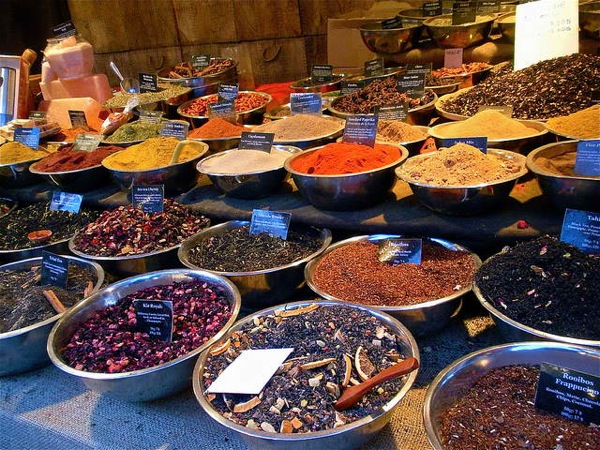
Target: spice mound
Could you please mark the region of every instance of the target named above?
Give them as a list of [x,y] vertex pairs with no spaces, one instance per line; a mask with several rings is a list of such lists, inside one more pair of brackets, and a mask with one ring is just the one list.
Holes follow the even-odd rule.
[[105,108],[124,108],[133,97],[137,96],[140,105],[154,102],[167,100],[172,98],[176,98],[184,95],[190,92],[191,88],[168,83],[159,83],[158,88],[159,86],[160,91],[154,92],[136,93],[136,94],[122,92],[108,100],[101,105]]
[[109,257],[136,255],[141,255],[163,250],[177,245],[190,236],[209,226],[209,220],[197,212],[169,199],[164,199],[163,212],[159,213],[147,213],[130,205],[119,207],[113,210],[104,211],[97,220],[89,224],[82,230],[78,234],[74,241],[76,251],[92,256]]
[[212,118],[206,123],[200,127],[193,130],[188,133],[188,138],[213,139],[217,139],[231,137],[240,137],[245,128],[241,125],[233,124],[219,117]]
[[600,138],[600,105],[596,105],[566,116],[555,117],[548,120],[547,126],[550,130],[559,134],[571,137],[575,139],[596,139]]
[[600,305],[600,258],[582,253],[575,247],[549,236],[544,236],[534,240],[518,244],[507,251],[496,255],[484,264],[474,277],[483,297],[491,303],[501,313],[522,324],[541,331],[557,335],[583,339],[600,340],[600,322],[597,315]]
[[477,380],[474,385],[451,406],[441,418],[440,435],[445,450],[504,449],[585,449],[600,448],[600,428],[586,425],[535,408],[533,401],[540,370],[537,366],[507,366],[494,369]]
[[313,275],[313,284],[320,290],[341,300],[350,301],[362,304],[381,306],[404,306],[422,303],[451,295],[470,286],[475,270],[474,258],[468,252],[448,249],[443,246],[423,241],[422,260],[421,264],[406,264],[390,265],[378,259],[378,242],[360,241],[349,243],[333,250],[323,256],[316,265]]
[[59,313],[52,305],[48,299],[48,295],[54,295],[65,308],[69,308],[89,294],[96,282],[95,275],[88,269],[73,263],[69,263],[67,288],[40,284],[41,274],[41,266],[34,266],[29,269],[13,270],[0,270],[0,333],[8,332],[23,328],[45,320],[54,316]]
[[38,160],[50,154],[51,151],[40,148],[37,150],[15,141],[12,141],[0,146],[0,165],[6,165],[29,161]]
[[427,139],[428,134],[420,129],[412,126],[409,124],[404,122],[392,120],[379,120],[377,126],[377,141],[395,143],[410,142]]
[[328,144],[317,150],[308,152],[294,159],[290,165],[293,170],[306,174],[325,175],[336,175],[360,173],[380,168],[400,160],[401,153],[398,147],[381,144],[375,144],[374,148],[361,144],[341,142]]
[[137,122],[127,123],[118,128],[114,133],[106,138],[105,142],[113,143],[130,142],[139,141],[159,136],[163,125],[162,121],[158,123],[141,122]]
[[220,175],[239,175],[274,170],[282,168],[287,158],[292,155],[288,152],[272,148],[270,153],[257,150],[235,150],[226,152],[206,159],[201,161],[198,166],[198,170],[202,173]]
[[318,230],[310,228],[289,231],[286,240],[263,233],[251,235],[249,231],[250,227],[246,225],[238,228],[227,230],[222,233],[211,236],[197,243],[195,247],[190,248],[188,258],[191,263],[203,269],[221,272],[250,272],[270,269],[290,264],[296,261],[306,258],[320,249],[322,245]]
[[346,113],[357,114],[368,114],[373,113],[376,106],[383,106],[393,104],[409,103],[409,109],[414,109],[424,105],[433,101],[435,95],[430,91],[426,91],[424,97],[417,99],[411,97],[405,93],[398,92],[397,87],[398,80],[395,76],[391,76],[384,79],[374,81],[364,88],[342,97],[335,101],[335,110]]
[[236,63],[231,59],[226,59],[212,58],[208,66],[204,68],[194,67],[191,62],[183,62],[177,65],[169,72],[168,77],[174,79],[197,77],[202,77],[219,73],[234,67]]
[[[234,106],[235,112],[240,113],[244,112],[264,106],[268,102],[268,98],[257,93],[249,92],[240,92],[234,101]],[[214,94],[209,96],[198,98],[181,109],[181,113],[191,116],[207,116],[208,110],[208,105],[218,103],[218,94]]]
[[[77,328],[67,344],[61,351],[66,363],[77,370],[100,373],[121,373],[153,367],[170,361],[186,354],[201,346],[222,329],[232,315],[232,308],[228,293],[219,285],[201,280],[191,281],[148,287],[119,299],[115,304],[97,312]],[[173,325],[172,342],[167,342],[151,337],[146,333],[138,331],[135,310],[132,302],[137,299],[150,300],[168,299],[173,302]]]
[[63,142],[74,142],[79,134],[97,134],[98,132],[93,130],[89,130],[81,127],[76,127],[72,128],[62,128],[57,135],[53,136],[52,141]]
[[[572,177],[576,177],[581,176],[574,172],[577,152],[575,148],[572,149],[567,149],[561,152],[552,154],[550,157],[539,155],[534,161],[535,165],[553,174],[558,175]],[[586,178],[591,178],[592,176],[587,175]],[[600,178],[597,175],[595,178]]]
[[407,357],[403,352],[401,339],[386,325],[366,311],[339,305],[331,306],[314,304],[294,309],[280,309],[271,314],[259,316],[241,326],[224,345],[216,344],[207,357],[201,379],[206,389],[243,350],[250,349],[294,348],[289,357],[258,395],[204,394],[214,409],[229,420],[247,428],[275,433],[306,433],[332,429],[348,424],[372,414],[376,417],[382,413],[381,407],[393,399],[407,380],[407,376],[385,382],[364,396],[358,404],[340,413],[335,410],[333,405],[345,387],[366,379]]
[[49,238],[43,245],[68,239],[78,230],[94,220],[99,216],[99,212],[85,207],[81,208],[77,215],[66,211],[50,211],[48,202],[40,202],[15,210],[10,214],[0,218],[0,230],[4,230],[0,235],[0,250],[15,250],[36,247],[42,245],[27,238],[29,233],[41,230],[48,230],[52,232]]
[[548,119],[552,117],[563,116],[593,106],[592,92],[600,90],[600,56],[575,53],[571,55],[542,61],[517,71],[505,71],[492,76],[470,89],[443,102],[443,109],[451,113],[472,116],[478,111],[479,106],[488,105],[513,105],[513,117],[521,119]]
[[344,127],[344,122],[336,118],[319,116],[306,114],[297,114],[281,120],[277,120],[255,127],[253,131],[260,132],[275,133],[274,141],[279,142],[284,142],[315,139],[321,137],[332,135],[342,131]]
[[440,137],[447,138],[486,136],[489,140],[511,139],[520,138],[534,135],[540,133],[537,129],[530,127],[495,110],[484,110],[476,114],[472,117],[464,121],[454,122],[440,128],[437,133]]
[[456,76],[468,74],[488,69],[491,69],[492,65],[484,62],[473,62],[469,63],[464,63],[459,67],[455,67],[451,68],[445,67],[431,71],[431,78],[438,81],[443,78]]
[[106,157],[123,149],[123,147],[113,146],[101,146],[91,152],[76,150],[73,145],[63,146],[59,151],[47,156],[35,164],[33,167],[36,171],[49,173],[73,171],[100,165],[101,161]]
[[464,143],[459,143],[447,148],[443,148],[438,152],[433,152],[423,156],[410,158],[399,168],[399,175],[406,181],[427,185],[448,187],[453,186],[471,186],[486,183],[494,183],[513,179],[524,170],[524,165],[491,153],[485,154],[476,148]]
[[[169,166],[176,147],[181,141],[173,137],[156,137],[148,139],[141,143],[128,147],[124,150],[107,157],[101,162],[106,168],[111,169],[125,171],[135,171],[156,169]],[[194,159],[202,155],[205,151],[201,144],[190,143],[182,146],[176,164]]]

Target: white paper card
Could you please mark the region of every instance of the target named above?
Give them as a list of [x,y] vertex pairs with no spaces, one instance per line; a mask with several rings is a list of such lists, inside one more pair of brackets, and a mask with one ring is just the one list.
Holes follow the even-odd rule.
[[213,393],[250,394],[259,394],[268,382],[294,349],[292,348],[285,348],[281,349],[269,349],[245,350],[229,365],[209,387],[206,392]]
[[515,70],[522,69],[540,61],[573,54],[579,52],[578,19],[578,0],[540,0],[518,5],[516,11],[515,48],[514,65]]

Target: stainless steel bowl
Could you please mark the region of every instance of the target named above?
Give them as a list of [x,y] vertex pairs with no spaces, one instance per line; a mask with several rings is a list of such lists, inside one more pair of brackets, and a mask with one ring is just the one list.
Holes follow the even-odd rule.
[[[207,272],[183,269],[152,272],[125,279],[111,285],[90,296],[65,313],[52,330],[48,339],[47,348],[52,363],[60,370],[80,380],[90,389],[129,401],[148,401],[171,395],[188,388],[196,358],[201,352],[223,336],[236,320],[240,307],[240,296],[235,285],[225,278]],[[95,313],[117,303],[122,298],[139,290],[149,287],[193,280],[199,280],[217,284],[226,290],[232,310],[232,316],[220,331],[201,346],[174,360],[149,368],[121,373],[98,373],[81,371],[70,366],[63,360],[61,349],[66,345],[77,328]]]
[[[512,160],[522,165],[522,170],[502,181],[469,186],[460,186],[450,187],[427,185],[414,182],[404,175],[399,168],[395,174],[402,180],[408,183],[417,199],[425,206],[434,211],[444,214],[465,216],[483,214],[502,205],[508,198],[514,186],[519,178],[527,173],[525,165],[525,156],[509,151],[488,148],[487,153],[496,155],[506,160]],[[432,154],[416,155],[411,158],[427,158]]]
[[[497,149],[509,150],[521,154],[526,154],[538,147],[546,142],[548,131],[543,123],[537,121],[527,120],[517,120],[521,123],[536,131],[530,136],[513,138],[497,139],[488,139],[488,146]],[[452,133],[452,129],[456,123],[443,123],[430,128],[429,134],[433,137],[438,148],[443,147],[443,139],[464,137]]]
[[[312,137],[309,139],[306,138],[302,139],[293,139],[283,140],[275,139],[273,143],[281,145],[292,146],[303,150],[316,147],[321,146],[334,141],[337,137],[342,135],[345,125],[345,120],[336,117],[324,116],[329,120],[337,123],[337,129],[333,132],[330,133]],[[262,128],[258,127],[253,131],[260,132]]]
[[446,84],[436,85],[430,86],[426,86],[426,89],[429,89],[435,93],[438,97],[444,95],[449,94],[455,92],[459,89],[460,81],[453,81]]
[[321,254],[332,241],[331,233],[327,228],[317,229],[322,245],[317,251],[304,258],[282,266],[251,272],[219,272],[195,266],[189,259],[190,249],[196,246],[200,242],[212,236],[222,234],[230,230],[249,225],[249,221],[229,221],[209,228],[195,235],[183,242],[178,252],[179,259],[186,267],[205,270],[228,278],[236,285],[240,292],[244,306],[255,308],[265,308],[281,303],[289,298],[304,282],[304,266],[307,262]]
[[39,183],[44,181],[44,178],[39,175],[32,173],[29,169],[32,164],[42,158],[44,156],[40,156],[40,158],[34,160],[4,165],[0,165],[0,186],[7,188],[19,188],[28,186]]
[[[412,386],[417,376],[417,371],[413,371],[408,375],[405,383],[397,394],[391,398],[378,412],[351,423],[329,430],[298,434],[271,433],[260,430],[254,430],[237,424],[223,417],[219,412],[215,410],[205,396],[203,384],[201,378],[204,372],[208,352],[204,352],[200,357],[194,369],[193,380],[193,386],[196,397],[202,408],[211,418],[224,427],[237,433],[251,449],[270,450],[320,450],[328,448],[349,450],[358,448],[375,437],[380,430],[391,420],[394,410]],[[398,321],[388,315],[374,309],[362,306],[329,301],[318,301],[319,306],[334,308],[341,306],[347,306],[368,312],[393,330],[394,334],[399,338],[399,351],[410,357],[419,358],[418,346],[409,331]],[[281,311],[310,305],[314,301],[302,301],[278,306],[260,311],[237,322],[216,346],[223,342],[233,333],[237,331],[255,318]]]
[[510,42],[514,44],[515,40],[516,20],[516,12],[510,12],[499,17],[496,22],[501,33],[504,38]]
[[355,75],[347,77],[344,81],[358,82],[362,82],[369,83],[375,80],[385,78],[392,75],[400,75],[405,73],[407,68],[398,66],[396,67],[390,67],[384,68],[380,74],[376,75],[364,75],[366,74],[359,75]]
[[[373,308],[384,312],[396,318],[410,330],[414,335],[425,335],[436,331],[444,327],[451,319],[457,315],[462,306],[462,299],[464,295],[471,291],[471,285],[468,285],[449,296],[414,305],[400,306],[370,306]],[[314,282],[314,276],[316,268],[325,255],[339,248],[358,241],[367,241],[375,243],[386,240],[406,237],[401,235],[379,234],[367,236],[356,236],[336,243],[328,247],[322,255],[312,260],[307,264],[304,273],[307,284],[316,294],[326,299],[344,302],[353,302],[353,299],[346,299],[338,298],[317,287]],[[426,241],[441,245],[450,250],[457,251],[465,251],[470,253],[477,270],[481,265],[481,259],[467,248],[445,240],[434,238],[422,238]],[[355,281],[359,283],[360,279]]]
[[[46,344],[52,327],[55,323],[64,313],[60,313],[41,322],[19,329],[0,334],[0,376],[12,375],[29,371],[44,366],[50,362],[46,348]],[[72,264],[89,269],[95,277],[95,283],[91,292],[94,293],[99,290],[104,282],[104,272],[101,266],[93,262],[71,256],[61,255]],[[0,266],[0,271],[9,270],[13,271],[28,270],[33,266],[41,264],[42,257],[38,257],[18,261]]]
[[311,77],[303,78],[292,83],[289,87],[290,91],[294,93],[320,93],[324,94],[330,92],[337,91],[340,89],[341,81],[347,76],[343,73],[333,74],[333,75],[331,80],[323,82],[315,80]]
[[537,164],[537,159],[541,157],[550,158],[556,155],[577,150],[577,141],[561,141],[559,142],[545,145],[531,152],[527,157],[526,165],[536,176],[543,194],[548,197],[555,206],[562,209],[568,208],[581,210],[600,211],[600,177],[572,176],[560,175],[549,171]]
[[118,186],[125,190],[130,190],[133,185],[164,185],[165,193],[178,193],[186,191],[193,187],[197,183],[198,177],[198,173],[195,168],[196,163],[208,152],[208,145],[201,141],[189,141],[201,147],[200,154],[194,158],[183,162],[159,168],[146,170],[128,171],[115,169],[108,167],[105,163],[106,159],[102,161],[102,165],[107,168],[112,178]]
[[107,169],[101,165],[94,166],[70,171],[52,172],[46,172],[38,170],[35,163],[30,166],[29,170],[33,173],[42,176],[53,184],[67,192],[76,193],[80,193],[87,192],[105,186],[110,179],[109,173]]
[[18,204],[14,199],[4,197],[0,197],[0,201],[6,205],[8,209],[4,212],[0,212],[0,218],[1,218],[9,214],[14,210],[17,208]]
[[31,247],[12,250],[0,250],[0,263],[14,262],[30,258],[41,257],[43,251],[47,251],[59,254],[66,253],[68,252],[68,244],[69,238],[65,238],[57,241],[46,243]]
[[489,35],[491,31],[493,23],[496,18],[496,14],[478,15],[475,22],[459,25],[452,25],[452,14],[437,16],[426,19],[423,23],[430,36],[437,44],[440,48],[468,48],[483,42]]
[[596,350],[570,345],[548,342],[502,344],[500,345],[483,349],[472,353],[457,360],[440,372],[429,386],[424,400],[423,415],[425,430],[430,443],[435,450],[443,450],[444,448],[439,431],[442,419],[445,414],[477,381],[482,376],[497,368],[513,365],[538,365],[544,362],[588,373],[591,367],[600,367],[600,355]]
[[[138,139],[130,141],[124,141],[114,142],[106,140],[117,132],[121,127],[134,125],[140,123],[140,119],[125,123],[118,128],[109,135],[102,137],[101,144],[114,146],[125,147],[131,146],[142,142],[146,139]],[[150,137],[160,137],[160,130],[158,130],[156,135]],[[167,121],[166,119],[161,119],[161,124]]]
[[[277,191],[289,175],[283,166],[272,170],[249,172],[235,175],[210,172],[202,167],[205,162],[233,152],[241,151],[237,149],[232,149],[203,159],[197,163],[196,167],[199,172],[207,175],[217,190],[231,197],[247,199],[253,199],[265,197]],[[281,151],[289,152],[290,156],[293,154],[300,153],[301,149],[297,147],[284,145],[275,145],[274,148]],[[244,157],[242,153],[240,157]]]
[[215,138],[211,139],[203,138],[189,138],[189,139],[203,142],[208,145],[208,151],[205,156],[211,155],[233,149],[238,147],[241,139],[241,137],[225,137],[223,138]]
[[591,39],[600,40],[600,1],[595,1],[579,5],[579,26],[583,35]]
[[423,145],[429,136],[429,127],[423,126],[413,125],[413,127],[422,131],[427,135],[424,137],[419,139],[408,141],[397,142],[382,140],[376,141],[384,144],[391,143],[396,145],[400,145],[406,148],[409,152],[409,156],[420,154],[420,151]]
[[308,174],[296,171],[291,166],[292,161],[310,152],[318,151],[321,147],[309,150],[287,159],[285,163],[285,169],[290,173],[295,184],[302,196],[317,209],[349,211],[370,207],[385,200],[385,196],[393,187],[395,183],[394,168],[405,161],[409,153],[405,147],[398,145],[401,155],[399,159],[388,165],[368,171],[351,174],[337,175],[324,175]]
[[442,96],[437,99],[435,103],[435,107],[436,113],[440,116],[450,120],[456,121],[465,120],[469,118],[469,116],[455,113],[453,113],[447,110],[445,105],[448,101],[457,97],[472,88],[468,88],[460,89],[457,91]]
[[423,29],[421,25],[417,24],[412,24],[406,27],[387,29],[383,29],[381,20],[377,22],[369,23],[360,26],[359,29],[363,42],[370,51],[382,55],[392,55],[410,50],[419,40]]
[[[241,112],[236,112],[236,122],[242,124],[261,124],[268,105],[272,100],[272,96],[264,92],[252,91],[239,91],[239,94],[255,94],[261,96],[265,102],[261,106]],[[200,115],[195,116],[184,112],[185,109],[191,104],[199,100],[199,99],[216,98],[216,94],[210,94],[186,102],[178,106],[177,113],[180,117],[188,121],[195,127],[199,127],[208,121],[209,117]]]

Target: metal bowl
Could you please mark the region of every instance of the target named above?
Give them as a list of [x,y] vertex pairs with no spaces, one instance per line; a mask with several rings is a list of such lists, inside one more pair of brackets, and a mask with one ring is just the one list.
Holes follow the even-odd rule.
[[544,195],[550,198],[551,202],[557,207],[562,209],[566,208],[595,211],[600,211],[600,204],[598,200],[600,197],[600,178],[587,176],[571,176],[561,175],[551,172],[540,166],[536,163],[537,159],[541,157],[551,158],[556,155],[577,150],[577,141],[562,141],[555,143],[545,145],[533,151],[528,155],[526,163],[528,168],[536,175],[541,189]]
[[457,91],[460,85],[460,81],[453,81],[446,84],[436,85],[430,86],[426,86],[426,88],[431,90],[438,96],[449,94]]
[[447,119],[455,121],[465,120],[469,118],[469,116],[450,112],[446,110],[445,103],[450,100],[461,95],[471,89],[471,86],[442,96],[437,99],[435,103],[435,109],[438,115]]
[[[62,371],[79,379],[90,389],[129,401],[148,401],[171,395],[188,388],[194,364],[198,355],[227,332],[236,320],[240,307],[240,297],[236,287],[227,279],[207,272],[184,269],[177,269],[146,273],[119,281],[90,296],[75,306],[64,315],[53,328],[48,339],[47,349],[53,364]],[[62,357],[61,350],[68,342],[79,325],[89,319],[95,312],[117,303],[120,299],[141,289],[153,286],[193,280],[201,280],[217,284],[227,291],[232,310],[232,316],[220,331],[201,346],[176,359],[153,367],[122,373],[97,373],[78,370],[66,364]]]
[[36,163],[30,166],[29,171],[35,174],[40,175],[65,191],[73,193],[80,193],[87,192],[106,185],[110,179],[108,170],[101,165],[98,165],[70,171],[52,172],[46,172],[37,170]]
[[385,78],[392,75],[400,75],[406,72],[406,67],[388,67],[383,69],[381,73],[377,75],[364,75],[366,74],[350,76],[346,78],[345,81],[356,82],[364,82],[366,85],[374,80]]
[[39,175],[32,173],[29,169],[32,164],[45,156],[46,155],[41,155],[39,159],[4,165],[0,165],[0,186],[7,188],[20,188],[36,184],[44,181],[44,178]]
[[[271,433],[260,430],[254,430],[237,424],[223,417],[206,399],[201,381],[208,352],[204,352],[200,357],[194,369],[193,382],[194,393],[203,410],[213,419],[222,426],[237,433],[251,449],[270,450],[284,449],[289,450],[320,450],[325,448],[350,450],[358,448],[375,437],[380,430],[391,420],[394,410],[409,390],[417,377],[417,371],[413,371],[408,375],[405,383],[395,396],[391,398],[378,412],[351,423],[329,430],[298,434]],[[412,356],[419,359],[418,346],[409,331],[397,320],[379,311],[367,307],[330,301],[318,301],[319,306],[335,308],[343,305],[366,311],[391,328],[399,341],[400,350],[408,357]],[[224,342],[231,334],[239,330],[246,324],[258,317],[289,309],[307,306],[314,302],[303,301],[278,306],[260,311],[237,322],[231,329],[227,335],[222,337],[220,343]]]
[[410,50],[419,40],[423,29],[421,25],[417,24],[412,24],[406,27],[387,29],[383,29],[381,21],[361,25],[359,29],[363,42],[370,51],[382,55],[392,55]]
[[212,155],[218,153],[225,152],[223,151],[234,149],[238,147],[241,139],[241,135],[237,137],[211,138],[212,139],[204,138],[189,138],[190,140],[194,140],[203,142],[208,145],[208,152],[204,155],[207,156]]
[[[208,176],[215,188],[226,195],[237,198],[248,199],[255,199],[265,197],[277,191],[288,177],[288,173],[283,166],[271,170],[243,173],[234,175],[217,173],[211,173],[202,167],[203,163],[209,160],[217,158],[229,153],[241,151],[237,149],[232,149],[203,159],[197,163],[196,167],[197,171]],[[293,154],[300,153],[301,149],[297,147],[284,145],[273,145],[275,149]]]
[[333,74],[332,79],[328,81],[321,81],[313,80],[313,77],[309,77],[298,80],[290,84],[289,88],[292,93],[326,93],[340,90],[341,81],[347,76],[343,73],[339,73],[337,74]]
[[405,161],[409,153],[405,147],[399,145],[401,156],[397,161],[382,167],[368,171],[351,174],[335,175],[321,175],[301,173],[291,168],[291,164],[293,160],[311,152],[318,151],[321,147],[309,150],[287,159],[285,163],[285,168],[292,176],[293,180],[301,195],[316,208],[335,211],[350,211],[370,207],[383,201],[387,193],[391,190],[395,183],[394,168]]
[[[168,166],[153,169],[133,171],[127,171],[115,169],[107,167],[105,163],[106,159],[102,161],[102,165],[107,168],[111,176],[118,186],[125,190],[129,190],[134,185],[164,185],[165,193],[178,193],[186,191],[193,187],[197,183],[198,177],[198,173],[195,169],[196,164],[208,151],[208,145],[201,141],[190,140],[190,142],[202,148],[201,153],[193,159]],[[112,155],[118,154],[118,151]]]
[[[371,306],[371,307],[391,315],[397,319],[409,329],[414,335],[425,335],[436,331],[444,327],[451,319],[457,315],[462,306],[462,297],[471,290],[471,284],[448,296],[414,305],[400,306]],[[314,282],[314,274],[317,266],[325,255],[339,248],[358,241],[367,241],[376,243],[380,241],[405,237],[401,235],[378,234],[367,236],[356,236],[333,244],[320,256],[310,261],[307,265],[304,272],[307,284],[316,294],[329,300],[344,302],[353,302],[353,299],[346,299],[338,298],[317,287]],[[470,253],[477,270],[481,265],[481,259],[465,247],[445,240],[434,238],[422,238],[426,241],[441,245],[448,249],[455,251],[465,251]],[[361,280],[355,280],[358,284]]]
[[[60,313],[43,321],[12,331],[0,333],[0,376],[14,375],[41,367],[50,362],[46,349],[46,345],[52,326],[65,313]],[[98,291],[104,282],[104,272],[101,266],[93,262],[71,256],[61,255],[71,263],[89,269],[96,278],[92,293]],[[17,271],[22,270],[28,270],[33,266],[41,264],[42,257],[37,257],[7,264],[0,266],[0,271],[11,270]]]
[[[323,118],[331,121],[337,123],[338,127],[335,131],[330,133],[312,137],[309,139],[306,138],[302,139],[274,140],[275,144],[291,146],[304,150],[324,145],[335,140],[337,137],[342,135],[345,125],[345,120],[335,117],[327,116],[323,116]],[[260,133],[261,129],[262,128],[258,127],[253,130]]]
[[600,40],[600,1],[591,2],[579,5],[579,26],[583,35],[591,39]]
[[[548,131],[543,123],[537,121],[527,120],[517,120],[521,123],[534,130],[535,134],[525,137],[498,139],[488,139],[488,146],[498,149],[508,150],[522,154],[526,154],[530,151],[542,145],[547,137]],[[464,137],[451,133],[452,127],[456,124],[451,122],[437,125],[431,128],[429,132],[434,139],[438,148],[443,147],[443,139]]]
[[437,16],[426,19],[423,23],[430,36],[437,44],[440,48],[469,48],[482,42],[489,36],[493,24],[497,14],[477,15],[476,22],[459,25],[452,25],[452,14],[444,14],[446,15]]
[[443,450],[444,446],[439,433],[442,418],[449,409],[484,375],[494,369],[512,365],[538,365],[544,362],[588,373],[591,367],[598,367],[600,363],[600,355],[597,351],[577,346],[548,342],[530,343],[501,344],[474,352],[455,361],[440,372],[429,386],[424,400],[423,415],[425,430],[430,443],[435,450]]
[[330,230],[326,229],[311,228],[318,231],[322,244],[318,250],[310,255],[300,260],[294,261],[282,266],[251,272],[219,272],[195,266],[189,259],[190,249],[196,246],[199,242],[212,236],[222,234],[230,230],[249,225],[249,221],[229,221],[209,228],[185,240],[178,251],[178,257],[182,264],[189,268],[205,270],[228,278],[236,285],[240,292],[243,304],[255,308],[264,308],[279,304],[288,299],[304,282],[304,265],[309,261],[323,252],[331,242],[332,238]]
[[61,240],[40,244],[40,245],[27,248],[23,248],[12,250],[0,250],[0,262],[3,263],[14,262],[30,258],[41,257],[43,251],[47,251],[59,254],[68,252],[68,242],[70,238],[61,239]]
[[410,141],[395,142],[391,141],[381,140],[376,141],[379,143],[386,144],[390,143],[396,145],[400,145],[406,148],[409,152],[409,156],[420,154],[420,151],[423,145],[429,136],[429,127],[423,126],[413,125],[413,128],[416,128],[426,133],[426,136],[422,138]]
[[516,18],[516,12],[510,12],[499,17],[497,20],[498,27],[503,37],[513,44],[514,44],[515,40]]
[[[114,146],[125,147],[131,146],[142,142],[146,139],[139,139],[130,141],[126,141],[114,142],[106,140],[110,137],[117,132],[121,126],[127,126],[134,125],[141,122],[139,120],[135,120],[130,122],[125,123],[118,128],[109,135],[107,136],[103,136],[102,141],[101,139],[101,144]],[[150,137],[160,137],[160,129],[156,135]],[[161,124],[168,121],[165,119],[161,119]]]
[[0,212],[0,218],[1,218],[9,214],[14,210],[17,208],[18,204],[14,199],[12,199],[4,197],[0,197],[0,203],[4,203],[8,209],[4,212]]
[[[525,156],[509,151],[488,148],[487,153],[497,155],[503,159],[516,161],[522,165],[522,170],[502,181],[469,186],[453,186],[449,187],[428,185],[417,183],[409,179],[397,168],[396,173],[397,177],[408,183],[417,199],[425,206],[432,210],[443,214],[465,216],[484,214],[502,205],[508,198],[514,186],[519,178],[527,173],[525,165]],[[432,154],[425,154],[412,157],[410,158],[428,158]]]
[[[241,112],[236,112],[236,122],[242,124],[261,124],[268,105],[272,100],[272,96],[264,92],[252,91],[239,91],[239,94],[253,94],[261,96],[264,100],[264,102],[261,106]],[[188,121],[195,127],[199,127],[208,121],[209,117],[200,115],[196,116],[183,112],[189,105],[199,100],[200,99],[217,98],[217,94],[210,94],[186,102],[178,106],[177,113],[180,117]]]

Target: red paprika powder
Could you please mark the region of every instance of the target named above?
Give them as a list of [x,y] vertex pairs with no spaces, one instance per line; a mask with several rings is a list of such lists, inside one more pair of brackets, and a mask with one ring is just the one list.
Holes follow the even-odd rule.
[[37,171],[50,173],[55,172],[72,171],[99,165],[104,158],[118,151],[124,150],[124,147],[112,146],[101,146],[91,152],[73,150],[73,145],[68,145],[53,153],[37,162],[34,167]]
[[374,148],[361,144],[342,142],[337,143],[330,143],[318,150],[312,151],[294,159],[290,164],[291,168],[301,173],[321,175],[334,175],[358,173],[368,171],[382,167],[392,163],[401,157],[401,153],[399,148],[391,145],[375,144]]

